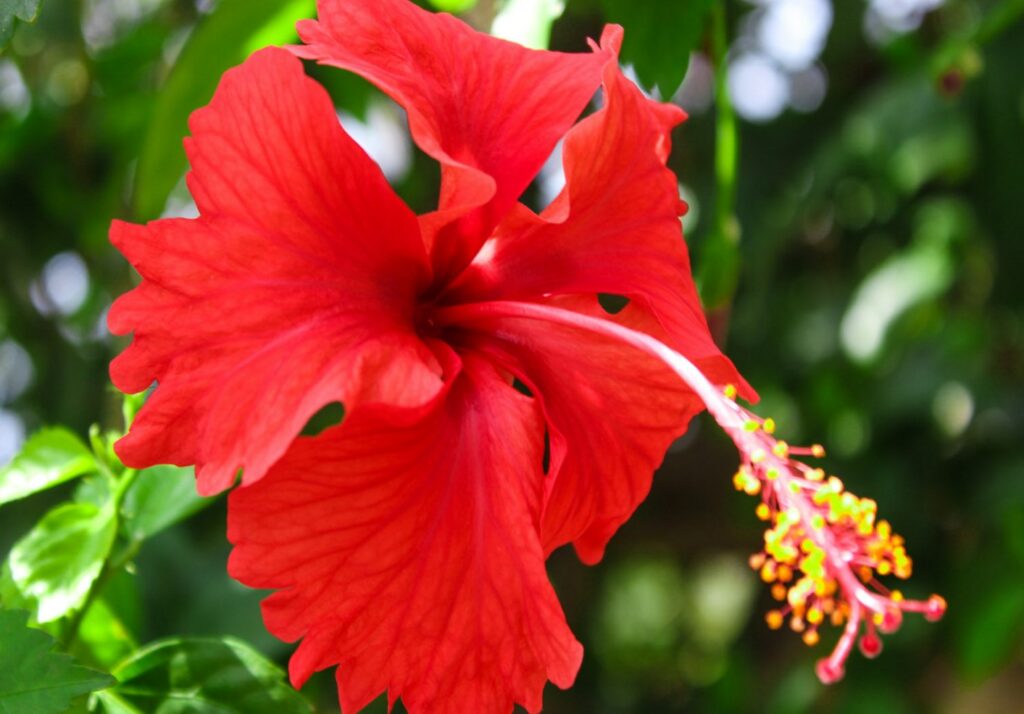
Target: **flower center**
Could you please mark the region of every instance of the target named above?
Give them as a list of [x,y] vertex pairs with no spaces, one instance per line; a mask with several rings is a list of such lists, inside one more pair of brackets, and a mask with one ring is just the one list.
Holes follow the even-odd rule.
[[431,299],[422,299],[418,301],[413,314],[413,322],[416,333],[422,338],[437,338],[441,336],[442,330],[442,326],[436,321],[436,315],[438,307],[435,301]]

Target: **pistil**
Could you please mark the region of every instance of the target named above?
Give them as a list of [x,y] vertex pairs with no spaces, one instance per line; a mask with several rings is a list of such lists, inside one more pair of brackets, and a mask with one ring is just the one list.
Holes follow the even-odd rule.
[[824,457],[823,446],[793,447],[775,437],[775,421],[761,418],[737,404],[735,386],[713,385],[691,361],[652,336],[607,320],[543,304],[499,301],[442,307],[433,315],[438,324],[471,325],[474,320],[499,317],[535,319],[582,329],[624,342],[660,360],[698,395],[721,428],[730,436],[739,451],[741,464],[732,481],[737,489],[761,499],[755,511],[768,525],[762,550],[749,561],[781,606],[766,613],[767,626],[778,630],[787,621],[810,647],[819,643],[819,627],[827,622],[844,628],[832,652],[817,663],[816,673],[824,684],[842,679],[847,659],[859,637],[859,650],[869,659],[881,654],[882,644],[878,632],[888,634],[899,629],[904,612],[922,613],[930,622],[942,618],[946,608],[945,600],[936,594],[925,600],[906,600],[900,591],[886,589],[877,576],[909,579],[913,568],[902,537],[895,534],[887,521],[877,519],[877,503],[848,492],[841,480],[794,457]]

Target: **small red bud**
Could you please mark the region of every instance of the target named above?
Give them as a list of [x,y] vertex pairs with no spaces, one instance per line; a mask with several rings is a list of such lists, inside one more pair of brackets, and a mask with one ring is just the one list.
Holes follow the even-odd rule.
[[932,595],[927,602],[927,606],[924,612],[924,616],[928,622],[935,622],[941,619],[944,615],[947,608],[947,604],[944,598],[938,595]]
[[889,634],[896,632],[901,626],[903,617],[901,611],[897,609],[890,609],[885,613],[878,628],[884,633]]
[[859,640],[859,648],[863,656],[869,659],[873,659],[880,655],[883,648],[882,640],[876,635],[872,634],[866,634]]

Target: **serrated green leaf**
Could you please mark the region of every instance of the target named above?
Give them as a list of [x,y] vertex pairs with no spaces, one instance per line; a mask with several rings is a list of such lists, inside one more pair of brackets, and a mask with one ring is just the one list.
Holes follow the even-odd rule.
[[642,84],[648,88],[659,87],[662,97],[668,99],[674,95],[683,81],[688,67],[690,55],[698,46],[705,28],[708,14],[715,0],[676,0],[672,2],[661,0],[601,0],[608,21],[620,24],[626,29],[622,52],[622,61],[633,66]]
[[215,499],[200,497],[195,490],[194,469],[171,466],[156,466],[141,472],[125,495],[122,511],[125,532],[132,540],[143,540],[186,518],[213,503]]
[[92,584],[98,576],[114,542],[117,524],[112,508],[99,508],[89,503],[68,503],[53,509],[23,538],[12,548],[8,560],[12,580],[19,591],[36,604],[36,619],[42,623],[53,621],[82,605]]
[[268,45],[288,43],[296,39],[295,24],[299,19],[314,16],[316,0],[222,0],[191,34],[157,99],[141,150],[136,177],[134,204],[137,217],[147,219],[158,216],[187,165],[182,141],[187,131],[187,120],[191,112],[210,101],[222,72],[242,61],[255,50]]
[[80,666],[68,655],[52,651],[55,641],[46,633],[26,626],[27,613],[0,610],[0,714],[59,714],[67,712],[73,698],[110,686],[115,681],[107,674]]
[[[223,714],[304,714],[312,711],[310,705],[285,680],[283,671],[248,645],[233,638],[214,639],[200,638],[189,639],[173,638],[147,646],[115,669],[119,684],[111,690],[120,703],[142,711],[169,714],[204,712]],[[113,714],[123,710],[107,709]]]
[[71,432],[61,427],[42,429],[27,440],[21,451],[10,464],[0,470],[0,504],[8,503],[53,487],[96,469],[95,458],[84,442]]
[[37,17],[41,0],[0,0],[0,50],[4,47],[13,35],[16,19],[32,23]]

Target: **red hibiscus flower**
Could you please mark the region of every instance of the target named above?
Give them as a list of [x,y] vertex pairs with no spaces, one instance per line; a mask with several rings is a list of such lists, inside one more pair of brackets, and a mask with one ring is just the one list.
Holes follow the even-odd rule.
[[[618,69],[622,28],[610,26],[588,54],[541,53],[476,33],[450,16],[430,14],[403,0],[320,0],[320,20],[301,23],[298,55],[360,73],[404,106],[417,145],[442,164],[438,210],[418,217],[394,194],[377,167],[340,127],[328,95],[284,49],[265,49],[225,75],[210,105],[191,118],[189,187],[201,214],[194,220],[160,220],[144,226],[114,223],[110,237],[144,279],[111,308],[110,327],[135,339],[110,367],[115,385],[131,393],[159,384],[117,450],[127,465],[195,464],[199,490],[212,495],[242,481],[229,500],[230,573],[249,586],[278,590],[264,602],[264,619],[275,636],[301,643],[290,663],[291,678],[298,687],[314,671],[336,665],[342,711],[356,712],[384,691],[414,712],[509,712],[515,703],[539,712],[544,683],[569,686],[583,656],[545,574],[545,556],[569,542],[587,564],[600,560],[607,542],[643,500],[666,449],[708,401],[723,400],[709,385],[732,383],[754,396],[710,337],[690,276],[676,178],[665,164],[681,109],[649,100]],[[517,201],[561,138],[567,186],[539,216]],[[297,437],[310,416],[332,401],[345,404],[344,421],[314,437]],[[598,293],[625,295],[630,304],[614,316],[600,309]],[[575,123],[600,86],[603,108]]]

